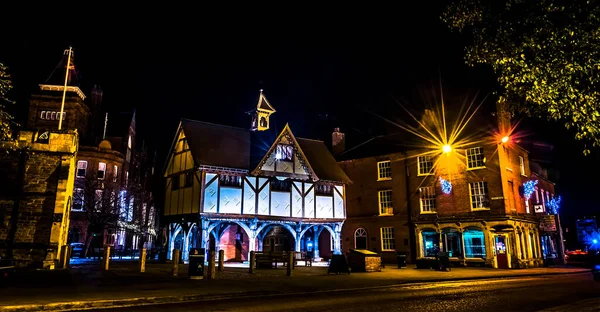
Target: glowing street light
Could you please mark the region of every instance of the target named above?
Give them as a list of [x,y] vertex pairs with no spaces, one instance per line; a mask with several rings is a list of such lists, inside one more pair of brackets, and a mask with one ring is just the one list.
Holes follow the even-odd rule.
[[505,143],[509,141],[509,136],[504,136],[501,140],[502,143]]
[[448,144],[446,144],[442,146],[442,150],[444,154],[445,153],[447,154],[451,152],[452,151],[452,147]]

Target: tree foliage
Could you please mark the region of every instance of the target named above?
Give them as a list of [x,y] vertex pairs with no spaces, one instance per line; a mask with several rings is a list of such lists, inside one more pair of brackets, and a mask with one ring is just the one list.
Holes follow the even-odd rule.
[[[469,65],[485,64],[490,66],[496,74],[500,87],[498,100],[509,104],[514,113],[524,113],[531,116],[543,117],[563,122],[568,129],[574,130],[576,139],[593,142],[593,146],[600,146],[600,74],[600,1],[591,0],[492,0],[488,2],[473,0],[458,0],[450,5],[442,16],[442,20],[452,29],[469,34],[472,42],[466,49],[466,60]],[[584,154],[589,154],[589,149],[585,148]]]
[[8,104],[14,104],[14,101],[8,100],[8,95],[9,91],[13,88],[11,77],[8,71],[8,67],[1,63],[0,64],[0,141],[8,141],[12,140],[13,136],[12,129],[12,125],[17,125],[14,121],[14,117],[6,111]]

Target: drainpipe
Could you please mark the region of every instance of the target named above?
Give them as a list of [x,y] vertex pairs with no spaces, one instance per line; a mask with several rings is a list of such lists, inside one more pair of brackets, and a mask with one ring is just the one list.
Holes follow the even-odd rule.
[[403,156],[404,160],[405,178],[405,186],[406,202],[408,218],[409,234],[410,258],[411,263],[416,263],[417,249],[416,251],[417,242],[415,230],[415,225],[413,221],[413,214],[411,202],[410,177],[407,161],[408,157],[408,154],[404,152],[400,152]]

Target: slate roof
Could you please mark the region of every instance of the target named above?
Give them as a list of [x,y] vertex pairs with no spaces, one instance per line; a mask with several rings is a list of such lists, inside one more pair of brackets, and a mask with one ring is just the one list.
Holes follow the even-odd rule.
[[250,162],[250,131],[245,129],[186,119],[182,119],[181,123],[193,156],[198,165],[213,166],[242,169],[248,169]]
[[376,136],[347,149],[335,158],[339,161],[378,156],[407,151],[411,149],[411,141],[407,139],[407,133],[395,133],[393,134]]
[[351,183],[349,178],[341,168],[323,141],[301,138],[295,138],[307,159],[308,162],[318,178],[322,180],[335,181],[346,183]]
[[[246,129],[187,119],[182,119],[181,124],[193,156],[197,164],[201,165],[240,169],[252,171],[268,151],[280,132],[272,129],[259,132]],[[337,163],[325,144],[321,141],[297,138],[298,143],[313,170],[319,179],[346,183],[350,183],[349,179]]]

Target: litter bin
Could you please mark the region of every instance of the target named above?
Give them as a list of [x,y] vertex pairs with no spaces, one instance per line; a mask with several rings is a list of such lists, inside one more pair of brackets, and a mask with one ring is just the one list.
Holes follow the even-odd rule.
[[205,248],[199,249],[191,249],[189,253],[188,275],[190,279],[203,279],[204,274],[205,256]]
[[406,262],[407,254],[404,252],[397,252],[397,264],[399,269],[402,268],[406,268]]

